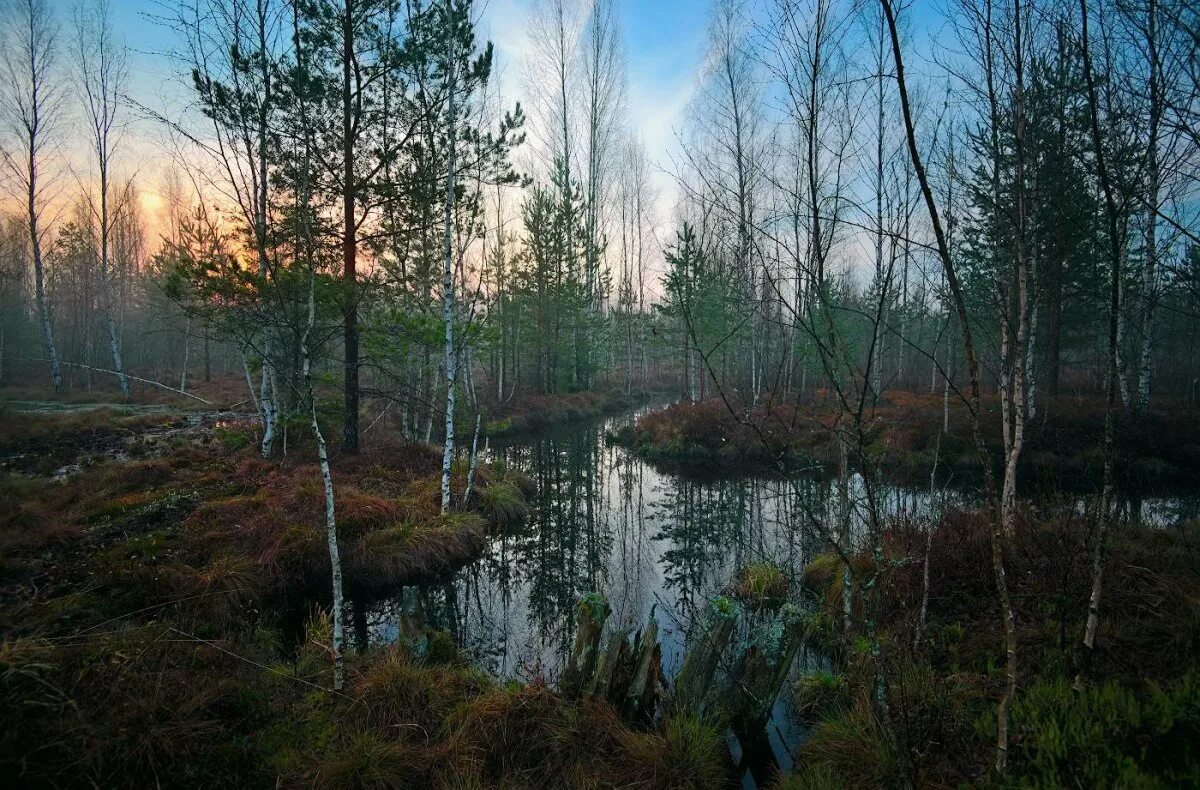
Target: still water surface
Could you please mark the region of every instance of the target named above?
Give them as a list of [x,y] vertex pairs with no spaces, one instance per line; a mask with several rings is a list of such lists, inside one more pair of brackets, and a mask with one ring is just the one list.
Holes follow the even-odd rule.
[[[794,592],[806,563],[825,546],[838,495],[836,483],[824,474],[781,480],[746,477],[704,480],[659,471],[622,447],[609,444],[604,436],[635,420],[642,411],[570,426],[491,448],[489,455],[529,475],[538,485],[528,521],[492,539],[488,553],[441,584],[406,591],[384,600],[354,603],[359,644],[389,643],[397,639],[399,614],[418,600],[429,624],[447,629],[476,664],[499,678],[554,680],[568,655],[574,636],[576,604],[582,594],[599,590],[612,606],[606,632],[616,626],[634,630],[653,614],[659,622],[664,675],[670,680],[680,668],[687,636],[704,604],[727,584],[739,568],[750,562],[773,561],[792,577]],[[949,505],[970,504],[975,496],[969,492],[876,484],[874,494],[880,514],[927,518]],[[804,727],[791,716],[790,681],[777,701],[768,732],[774,757],[786,771]],[[1130,516],[1161,527],[1196,512],[1196,499],[1147,497],[1124,503]],[[866,498],[861,479],[850,480],[851,535],[865,529]],[[822,665],[822,657],[801,652],[792,670],[793,677]]]

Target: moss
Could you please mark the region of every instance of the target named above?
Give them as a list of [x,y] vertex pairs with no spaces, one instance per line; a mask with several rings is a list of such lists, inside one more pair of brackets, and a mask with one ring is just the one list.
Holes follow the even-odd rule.
[[607,599],[603,594],[595,592],[588,592],[581,597],[578,605],[582,611],[586,611],[594,622],[602,623],[606,620],[609,610],[609,604]]
[[716,596],[711,601],[709,607],[710,612],[715,616],[721,619],[730,620],[735,620],[740,617],[742,609],[740,605],[733,599],[726,596]]

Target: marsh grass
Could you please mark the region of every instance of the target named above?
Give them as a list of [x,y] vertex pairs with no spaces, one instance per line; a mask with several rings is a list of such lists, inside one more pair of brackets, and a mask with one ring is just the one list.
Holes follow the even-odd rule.
[[[544,686],[500,686],[468,666],[447,634],[431,631],[420,658],[401,644],[347,655],[347,691],[329,691],[332,625],[328,614],[316,608],[296,641],[285,639],[282,624],[298,602],[327,585],[328,559],[320,526],[323,502],[316,466],[291,460],[268,463],[252,457],[253,447],[223,440],[199,446],[184,443],[161,460],[101,463],[65,481],[4,475],[0,488],[11,505],[0,516],[0,571],[0,772],[24,786],[367,787],[611,786],[708,787],[724,784],[727,766],[723,742],[714,729],[681,718],[651,730],[632,730],[606,702],[566,700]],[[439,513],[436,453],[424,448],[384,446],[364,457],[335,459],[334,471],[345,572],[355,585],[386,586],[444,574],[483,552],[488,531],[522,518],[529,481],[500,468],[482,468],[472,508],[444,516]]]

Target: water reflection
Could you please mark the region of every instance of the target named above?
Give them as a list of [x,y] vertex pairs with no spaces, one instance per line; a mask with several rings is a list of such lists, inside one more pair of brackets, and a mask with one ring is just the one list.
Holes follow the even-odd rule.
[[[815,475],[784,480],[749,478],[702,481],[657,471],[619,446],[608,445],[604,435],[637,418],[636,413],[564,429],[491,451],[492,456],[531,476],[538,486],[530,517],[524,524],[494,538],[486,555],[447,582],[361,607],[353,615],[360,644],[395,641],[401,611],[419,606],[429,624],[449,630],[478,665],[500,677],[554,679],[574,639],[574,606],[583,593],[600,590],[611,602],[610,626],[636,628],[654,611],[662,630],[664,670],[669,677],[679,667],[685,630],[700,606],[726,584],[738,568],[750,562],[772,561],[797,579],[810,558],[825,546],[839,512],[838,488],[830,478]],[[973,504],[971,492],[875,484],[869,493],[862,479],[854,476],[847,487],[849,543],[860,543],[872,520],[899,515],[921,518],[948,506]],[[1197,515],[1198,498],[1127,496],[1120,504],[1121,516],[1148,526],[1166,526]],[[1075,499],[1078,513],[1095,506],[1093,499]]]
[[[750,562],[772,561],[798,580],[808,560],[825,545],[837,506],[838,490],[831,480],[817,476],[787,480],[749,479],[701,481],[660,472],[620,447],[607,444],[604,436],[637,417],[634,413],[549,434],[492,451],[493,456],[533,477],[538,491],[527,523],[494,538],[486,555],[443,584],[408,592],[408,609],[419,606],[429,623],[452,631],[461,647],[483,668],[499,677],[554,679],[574,640],[574,606],[583,593],[600,590],[611,602],[610,626],[637,628],[653,612],[660,622],[664,671],[669,678],[680,666],[686,629],[703,603],[727,584],[738,568]],[[872,503],[878,515],[928,513],[932,503],[928,490],[875,485],[871,501],[861,479],[853,479],[849,487],[851,539],[866,533]],[[394,642],[405,599],[398,597],[362,606],[354,615],[360,643]]]

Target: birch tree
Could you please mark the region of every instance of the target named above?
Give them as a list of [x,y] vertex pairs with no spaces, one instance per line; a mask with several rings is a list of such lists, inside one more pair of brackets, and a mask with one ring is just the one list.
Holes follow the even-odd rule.
[[54,335],[51,307],[46,294],[45,255],[49,230],[51,191],[55,181],[43,171],[58,148],[55,134],[63,106],[64,94],[58,78],[58,25],[46,0],[10,0],[0,20],[0,35],[3,45],[0,55],[0,116],[4,135],[0,140],[0,156],[13,198],[22,206],[33,267],[35,299],[44,355],[55,392],[62,390],[63,380]]
[[129,384],[125,374],[113,306],[110,253],[112,229],[114,219],[111,193],[113,162],[123,130],[122,116],[127,69],[125,48],[112,29],[111,10],[108,0],[95,0],[92,5],[80,4],[75,13],[75,28],[78,51],[78,76],[90,146],[94,160],[96,183],[94,200],[89,189],[89,202],[98,233],[97,252],[101,303],[113,367],[117,374],[125,398],[130,396]]
[[[273,276],[273,227],[270,182],[274,144],[273,131],[279,119],[279,96],[274,71],[282,35],[282,12],[277,0],[195,0],[180,6],[173,24],[184,38],[184,50],[179,57],[190,71],[192,84],[212,131],[211,137],[195,135],[176,124],[172,126],[210,159],[218,174],[219,182],[209,182],[234,205],[250,240],[260,282],[265,286]],[[281,351],[275,347],[273,326],[256,326],[246,344],[257,344],[262,363],[258,402],[262,417],[263,436],[259,451],[265,459],[272,455],[279,419],[280,393],[276,367]]]
[[447,158],[445,180],[444,226],[442,287],[443,291],[444,365],[447,388],[441,486],[441,511],[444,515],[450,507],[451,483],[451,469],[454,452],[455,393],[457,358],[454,342],[455,296],[454,287],[454,235],[455,173],[457,140],[456,91],[457,54],[454,50],[458,39],[454,29],[455,11],[450,0],[446,0],[447,62],[445,77],[447,102]]
[[994,576],[1004,629],[1006,689],[997,709],[996,769],[1000,774],[1006,772],[1009,744],[1009,709],[1016,691],[1017,675],[1017,650],[1014,618],[1005,565],[1005,543],[1003,527],[999,519],[993,516],[996,491],[990,460],[981,425],[981,375],[974,334],[960,280],[952,258],[938,207],[927,176],[922,156],[917,142],[894,6],[890,0],[879,0],[885,15],[891,45],[895,75],[909,156],[918,181],[934,234],[952,307],[957,314],[967,366],[969,388],[966,404],[970,413],[973,442],[981,464],[984,480],[985,506],[989,511],[991,555]]

